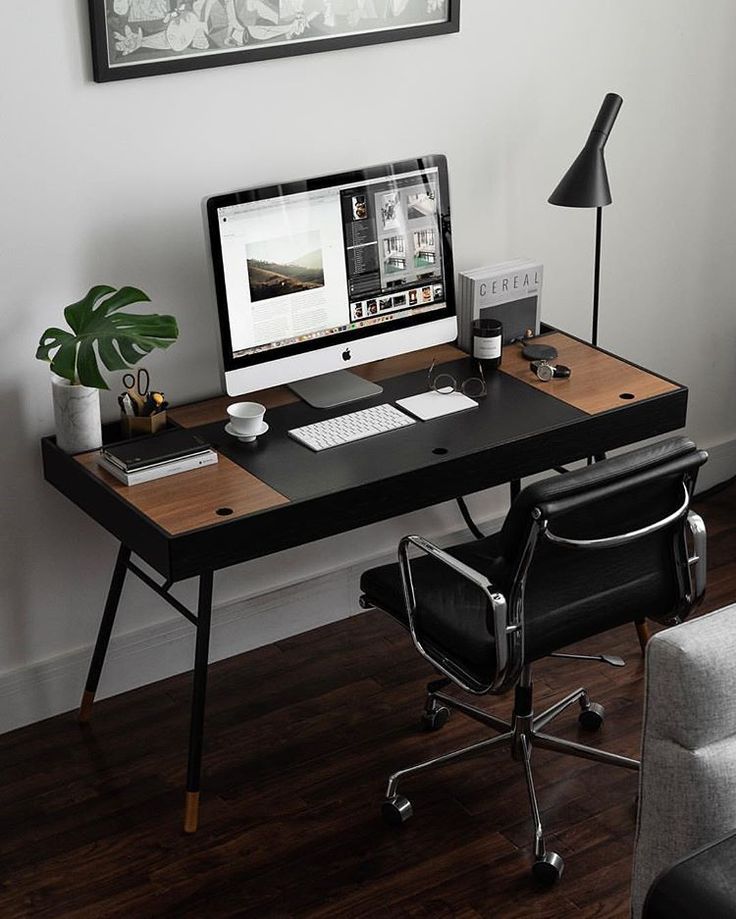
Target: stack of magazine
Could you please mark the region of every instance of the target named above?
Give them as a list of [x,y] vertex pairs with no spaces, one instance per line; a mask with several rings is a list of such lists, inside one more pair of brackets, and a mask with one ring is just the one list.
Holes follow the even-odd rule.
[[218,455],[213,449],[189,431],[176,429],[104,447],[100,450],[99,462],[102,467],[125,484],[130,486],[217,463]]
[[544,266],[540,262],[527,259],[519,258],[513,260],[459,273],[458,322],[459,331],[458,346],[470,354],[472,349],[472,322],[476,319],[496,319],[503,324],[503,340],[505,344],[523,338],[530,328],[534,334],[539,334],[541,293]]

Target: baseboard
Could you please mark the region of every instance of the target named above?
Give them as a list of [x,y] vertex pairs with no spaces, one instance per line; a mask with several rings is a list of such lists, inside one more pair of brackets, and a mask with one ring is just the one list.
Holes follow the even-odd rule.
[[[360,574],[368,567],[393,561],[396,554],[373,554],[333,571],[259,595],[217,606],[213,609],[210,660],[214,662],[359,613],[358,601]],[[75,709],[79,704],[92,651],[90,646],[15,670],[0,674],[0,734]],[[113,632],[97,697],[101,699],[191,670],[194,651],[194,629],[183,618],[177,618],[118,636]],[[469,538],[466,530],[454,530],[449,532],[428,534],[439,543],[445,545]],[[492,532],[501,522],[495,518],[481,522],[487,532]]]
[[736,476],[736,439],[709,446],[698,444],[708,451],[709,457],[708,461],[700,470],[697,483],[697,493],[702,493]]

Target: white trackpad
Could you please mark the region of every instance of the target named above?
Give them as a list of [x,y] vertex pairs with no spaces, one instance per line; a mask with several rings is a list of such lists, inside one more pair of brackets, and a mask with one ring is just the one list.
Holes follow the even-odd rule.
[[445,394],[433,391],[410,397],[396,400],[396,404],[403,409],[421,420],[428,420],[454,413],[473,409],[478,407],[478,403],[457,391]]

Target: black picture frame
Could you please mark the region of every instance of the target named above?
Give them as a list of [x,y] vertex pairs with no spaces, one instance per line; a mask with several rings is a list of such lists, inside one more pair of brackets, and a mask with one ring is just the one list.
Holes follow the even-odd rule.
[[[196,48],[192,43],[179,52],[164,48],[139,47],[124,54],[116,49],[110,50],[110,44],[128,41],[132,47],[140,41],[163,44],[162,31],[154,32],[157,27],[168,33],[178,28],[178,45],[190,37],[196,0],[185,3],[180,0],[89,0],[94,81],[104,82],[259,61],[458,32],[460,27],[460,0],[370,0],[379,8],[384,8],[386,27],[376,27],[339,34],[324,33],[311,36],[288,38],[284,36],[277,40],[260,39],[257,45],[246,27],[245,46]],[[168,20],[127,22],[128,13],[115,12],[115,1],[119,11],[140,3],[139,9],[154,8],[158,4],[169,9]],[[270,31],[269,25],[251,26],[259,33]],[[406,4],[398,16],[392,12],[401,1]],[[319,25],[316,14],[308,29],[316,29]],[[227,0],[203,0],[218,3],[225,9]],[[266,7],[273,7],[277,0],[263,0]],[[441,19],[430,19],[432,6]],[[312,8],[325,0],[311,0]],[[424,17],[419,14],[420,8],[426,10]],[[285,27],[274,25],[273,30]],[[322,26],[327,18],[323,15]]]

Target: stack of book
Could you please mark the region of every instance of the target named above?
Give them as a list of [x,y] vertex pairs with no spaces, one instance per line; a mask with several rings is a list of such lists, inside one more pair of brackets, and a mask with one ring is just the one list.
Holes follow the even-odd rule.
[[530,328],[534,334],[539,334],[541,294],[543,271],[543,265],[536,261],[518,258],[514,260],[459,273],[458,322],[459,331],[458,345],[470,354],[472,350],[472,324],[475,319],[496,319],[502,323],[504,344],[521,339]]
[[100,450],[99,462],[102,467],[126,485],[133,485],[217,463],[218,455],[210,446],[188,431],[176,429],[104,447]]

